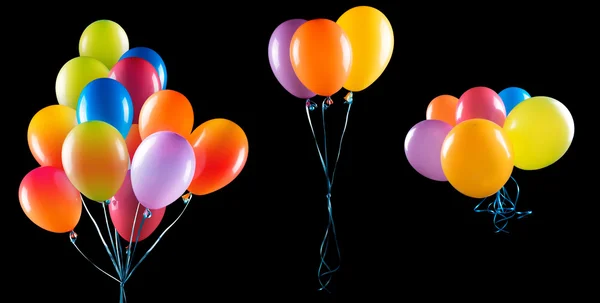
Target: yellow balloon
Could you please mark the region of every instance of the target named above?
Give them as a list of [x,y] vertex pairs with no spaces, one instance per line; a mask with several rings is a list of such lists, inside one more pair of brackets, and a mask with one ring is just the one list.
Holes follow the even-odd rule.
[[118,130],[107,123],[95,120],[82,123],[71,130],[64,141],[62,148],[62,161],[64,170],[68,178],[75,188],[91,200],[101,202],[110,199],[119,190],[125,179],[129,165],[129,157],[126,143]]
[[504,123],[504,128],[506,133],[513,145],[515,166],[523,170],[536,170],[544,168],[556,162],[565,154],[573,140],[575,127],[573,118],[566,106],[551,97],[532,97],[521,102],[510,112]]
[[86,85],[93,80],[100,78],[108,77],[109,73],[109,69],[102,63],[94,58],[86,57],[76,57],[66,62],[60,70],[56,79],[55,88],[56,96],[59,104],[76,109],[81,92]]
[[89,25],[82,34],[79,43],[79,52],[80,56],[85,56],[92,57],[100,61],[110,69],[115,65],[120,58],[129,48],[129,43],[127,35],[123,28],[115,22],[108,20],[98,20]]
[[373,7],[365,6],[358,6],[347,11],[337,20],[337,24],[344,30],[350,41],[352,49],[352,65],[349,77],[343,87],[349,91],[356,92],[361,91],[368,87],[379,78],[387,66],[392,56],[394,45],[394,39],[393,30],[389,21],[383,13]]

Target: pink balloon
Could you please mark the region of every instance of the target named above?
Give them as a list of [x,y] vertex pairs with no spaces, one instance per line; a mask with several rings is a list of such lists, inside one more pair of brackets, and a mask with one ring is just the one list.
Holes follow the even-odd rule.
[[[121,237],[127,241],[131,239],[133,223],[136,211],[139,203],[134,194],[131,183],[130,171],[128,171],[124,183],[112,199],[109,208],[110,217],[115,228]],[[135,222],[136,226],[133,235],[132,241],[135,242],[137,238],[138,242],[144,240],[156,230],[164,216],[166,208],[150,210],[151,216],[145,220],[142,229],[138,238],[139,227],[143,219],[144,213],[147,208],[140,205],[137,217]]]
[[485,87],[474,87],[463,93],[459,99],[456,115],[456,125],[464,121],[477,118],[490,120],[502,127],[506,118],[506,110],[503,102],[499,95],[492,89]]
[[161,89],[161,82],[156,70],[150,63],[143,59],[135,57],[130,57],[118,61],[110,71],[109,77],[118,81],[127,89],[131,97],[133,105],[133,124],[137,124],[140,111],[149,96]]
[[418,123],[410,129],[405,138],[404,145],[405,154],[410,165],[420,174],[434,181],[448,181],[442,169],[441,159],[441,155],[443,143],[446,137],[453,127],[449,124],[443,121],[437,120],[425,120]]

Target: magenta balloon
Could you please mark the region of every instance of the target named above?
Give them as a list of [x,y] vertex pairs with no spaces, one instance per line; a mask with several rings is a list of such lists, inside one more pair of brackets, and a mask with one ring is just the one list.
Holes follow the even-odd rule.
[[297,19],[291,19],[280,24],[271,35],[268,48],[268,55],[271,68],[275,76],[281,85],[291,94],[298,98],[307,99],[314,97],[316,94],[305,87],[300,81],[294,72],[290,57],[290,46],[292,38],[295,32],[307,20]]
[[437,181],[448,181],[442,169],[441,160],[441,152],[443,143],[446,137],[451,130],[452,126],[440,120],[425,120],[418,123],[410,129],[405,139],[404,148],[407,159],[410,165],[420,174],[430,179]]
[[474,87],[463,93],[459,99],[456,115],[456,124],[467,120],[479,118],[489,120],[503,127],[506,116],[506,111],[504,103],[499,95],[492,89],[485,87]]
[[125,58],[117,62],[110,71],[109,78],[115,79],[125,87],[129,93],[133,104],[133,123],[137,125],[140,112],[143,105],[150,95],[160,90],[162,86],[160,80],[160,78],[154,66],[144,59],[133,57]]
[[[150,211],[151,216],[145,219],[140,233],[140,225],[143,219],[144,213],[148,208],[140,205],[139,210],[138,209],[139,202],[134,194],[131,181],[131,175],[129,170],[124,182],[119,190],[111,200],[109,207],[110,218],[119,235],[126,241],[132,240],[134,242],[144,240],[156,230],[164,216],[166,208],[154,209]],[[131,237],[135,219],[135,228],[133,232],[133,238]]]
[[140,204],[150,209],[157,209],[165,207],[177,200],[184,193],[191,183],[194,175],[195,165],[195,155],[192,147],[185,138],[176,133],[167,131],[161,131],[150,135],[141,142],[134,155],[131,165],[131,177],[132,189]]

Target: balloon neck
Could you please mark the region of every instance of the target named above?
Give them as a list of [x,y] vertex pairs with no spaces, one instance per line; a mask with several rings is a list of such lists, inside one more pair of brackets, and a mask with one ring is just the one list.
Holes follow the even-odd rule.
[[348,92],[344,98],[345,102],[343,103],[347,104],[351,104],[353,101],[353,92]]
[[310,99],[307,99],[305,104],[307,109],[310,111],[313,111],[318,108],[318,107],[317,103],[316,103]]
[[188,204],[191,200],[193,196],[191,192],[189,192],[185,194],[181,197],[184,203],[184,204]]
[[332,99],[330,98],[332,97],[326,97],[322,104],[323,108],[321,109],[325,110],[329,108],[334,103]]

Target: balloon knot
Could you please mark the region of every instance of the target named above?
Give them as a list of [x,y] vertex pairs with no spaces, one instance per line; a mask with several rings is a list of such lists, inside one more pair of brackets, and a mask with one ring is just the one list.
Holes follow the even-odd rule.
[[181,197],[184,203],[185,204],[189,203],[191,201],[192,197],[193,196],[191,192],[189,192],[185,194]]
[[343,103],[347,104],[351,104],[353,101],[353,94],[352,92],[348,92],[344,98],[345,102]]
[[306,106],[310,111],[314,111],[317,107],[318,109],[318,105],[313,101],[309,99],[308,98],[306,102]]

